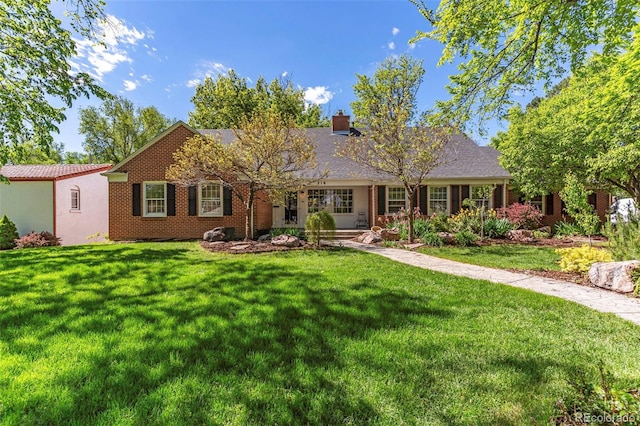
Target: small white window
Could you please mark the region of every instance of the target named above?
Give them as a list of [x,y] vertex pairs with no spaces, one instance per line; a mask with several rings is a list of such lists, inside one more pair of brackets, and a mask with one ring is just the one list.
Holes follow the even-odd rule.
[[387,210],[388,214],[398,213],[401,209],[406,208],[406,195],[404,187],[388,187]]
[[71,189],[71,210],[80,210],[80,190],[76,188],[72,188],[74,189]]
[[429,195],[428,214],[444,213],[448,212],[448,186],[442,186],[438,187],[434,186],[429,186]]
[[220,183],[210,182],[206,182],[199,185],[199,216],[223,216],[222,199],[222,186]]
[[149,217],[166,217],[166,182],[144,182],[144,216]]

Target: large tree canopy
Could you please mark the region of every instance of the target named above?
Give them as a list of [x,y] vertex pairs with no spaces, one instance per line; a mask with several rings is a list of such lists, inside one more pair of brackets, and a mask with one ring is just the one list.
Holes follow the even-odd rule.
[[[408,201],[413,200],[417,191],[428,173],[443,162],[443,149],[447,142],[449,133],[447,128],[428,128],[425,115],[419,114],[417,102],[417,94],[425,72],[421,62],[404,55],[397,58],[391,57],[385,60],[375,72],[373,78],[363,75],[357,75],[358,82],[353,86],[357,99],[351,105],[358,123],[364,129],[359,136],[353,136],[348,138],[339,153],[361,164],[384,177],[397,179],[403,185]],[[409,214],[409,242],[413,237],[413,214]]]
[[501,164],[508,169],[521,189],[529,195],[539,195],[552,190],[560,190],[563,186],[567,172],[571,172],[589,186],[620,190],[640,201],[640,84],[640,37],[637,37],[625,47],[625,52],[617,56],[595,55],[590,62],[552,95],[532,105],[524,111],[517,107],[510,110],[508,116],[510,124],[508,131],[499,134],[491,143],[502,153]]
[[173,121],[163,115],[153,106],[143,108],[134,106],[132,102],[122,97],[108,98],[98,108],[91,106],[80,110],[80,123],[79,132],[85,136],[83,147],[93,162],[100,162],[117,164],[171,125]]
[[538,1],[522,0],[442,0],[435,11],[429,8],[424,0],[411,0],[434,28],[429,32],[419,31],[413,42],[429,37],[445,45],[439,65],[461,60],[458,74],[451,77],[451,82],[448,88],[452,96],[450,100],[439,102],[436,108],[443,117],[465,123],[475,120],[480,124],[486,118],[504,113],[513,99],[514,93],[532,89],[539,81],[551,85],[570,70],[574,71],[584,64],[593,45],[601,47],[604,55],[616,54],[619,46],[630,38],[631,30],[638,18],[638,0],[542,0]]
[[192,101],[195,110],[189,113],[189,123],[192,127],[200,129],[226,129],[239,128],[240,124],[244,120],[250,119],[256,111],[270,111],[275,112],[285,119],[291,119],[298,125],[304,127],[320,127],[328,125],[328,119],[322,116],[322,112],[318,105],[306,105],[304,99],[304,93],[301,89],[295,88],[291,80],[275,79],[269,84],[260,76],[254,87],[249,87],[245,78],[239,76],[231,69],[227,75],[218,75],[215,80],[209,77],[197,86]]
[[[46,150],[54,143],[51,133],[58,130],[57,125],[65,119],[64,109],[71,106],[73,101],[80,96],[93,94],[103,97],[108,95],[94,81],[90,75],[85,73],[73,73],[69,61],[76,53],[76,47],[69,29],[65,29],[61,21],[54,16],[50,9],[50,0],[4,0],[0,9],[0,132],[2,136],[0,143],[0,165],[7,161],[11,151],[24,142],[30,141]],[[66,0],[72,27],[86,37],[92,38],[92,23],[102,16],[103,2],[90,0]]]

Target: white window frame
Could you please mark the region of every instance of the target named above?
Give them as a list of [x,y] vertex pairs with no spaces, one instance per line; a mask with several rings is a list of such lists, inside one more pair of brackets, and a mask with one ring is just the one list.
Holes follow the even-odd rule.
[[[307,213],[313,213],[321,210],[325,210],[334,215],[352,215],[354,212],[354,205],[353,201],[354,193],[353,188],[345,187],[337,188],[317,188],[307,189]],[[318,202],[316,204],[312,203],[314,199]]]
[[[220,182],[212,181],[206,181],[198,184],[198,216],[205,217],[220,217],[224,215],[223,199],[224,197],[223,186]],[[203,212],[203,206],[204,202],[209,201],[214,201],[217,199],[215,197],[205,198],[203,195],[203,188],[207,185],[217,185],[219,188],[219,206],[218,211],[210,212]]]
[[541,212],[545,215],[546,215],[546,196],[539,196],[537,197],[532,197],[535,198],[540,198],[539,202],[538,200],[529,199],[527,200],[525,199],[524,203],[528,203],[539,208]]
[[[474,188],[480,188],[486,185],[470,185],[469,192],[469,199],[474,202],[476,207],[479,208],[483,205],[481,205],[482,201],[482,198],[474,198]],[[493,193],[491,193],[491,194],[486,200],[486,210],[492,209],[493,205]]]
[[[386,212],[389,214],[393,214],[399,211],[403,208],[407,210],[407,199],[406,189],[402,186],[388,186],[386,189]],[[402,206],[400,206],[400,199],[398,198],[391,199],[390,193],[396,190],[403,190],[403,195]],[[395,206],[393,211],[391,211],[390,206],[392,201],[397,204],[397,210]]]
[[[148,181],[143,183],[143,217],[167,217],[167,187],[165,181]],[[148,199],[147,194],[147,185],[162,185],[164,190],[163,198],[156,198]],[[161,199],[163,206],[163,212],[149,212],[149,208],[148,201],[160,201]]]
[[81,207],[80,201],[80,189],[78,188],[71,188],[70,192],[71,200],[70,198],[71,203],[71,207],[70,210],[75,211],[80,211]]
[[450,186],[445,185],[433,186],[429,185],[427,188],[428,192],[427,213],[429,215],[436,213],[436,210],[432,208],[432,202],[442,202],[444,199],[436,199],[432,198],[432,192],[431,194],[432,189],[440,189],[445,188],[445,196],[444,200],[445,208],[441,213],[448,213],[450,210]]

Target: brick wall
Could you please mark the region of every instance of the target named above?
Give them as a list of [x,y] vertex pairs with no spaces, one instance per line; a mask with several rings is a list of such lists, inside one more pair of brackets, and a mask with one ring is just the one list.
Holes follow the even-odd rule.
[[[158,239],[200,239],[205,231],[221,226],[235,228],[235,235],[239,238],[244,237],[245,225],[244,206],[236,196],[232,196],[232,216],[210,217],[189,216],[188,195],[188,187],[176,186],[175,197],[175,205],[176,215],[157,218],[148,218],[141,216],[133,216],[132,193],[132,185],[136,183],[141,184],[146,181],[166,181],[165,172],[168,166],[173,163],[173,154],[193,133],[183,126],[179,126],[122,166],[116,171],[128,173],[128,182],[109,182],[109,237],[113,240]],[[272,206],[263,195],[254,206],[254,230],[269,229],[271,225]]]

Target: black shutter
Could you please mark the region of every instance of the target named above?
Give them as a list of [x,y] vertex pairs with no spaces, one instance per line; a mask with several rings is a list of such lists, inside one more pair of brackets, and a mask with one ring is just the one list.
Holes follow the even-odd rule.
[[597,197],[596,193],[593,193],[588,196],[588,203],[592,206],[594,210],[597,210]]
[[497,185],[494,191],[493,196],[493,207],[497,209],[503,207],[503,185]]
[[167,216],[175,216],[176,214],[175,190],[176,190],[175,186],[176,185],[167,183],[166,185],[167,197]]
[[227,216],[231,216],[232,214],[232,192],[230,188],[224,187],[223,188],[223,215]]
[[463,204],[465,199],[470,199],[470,186],[468,185],[463,185],[461,186],[462,192],[462,200]]
[[135,182],[132,186],[132,212],[133,216],[141,216],[141,184]]
[[197,186],[193,185],[195,186],[189,186],[188,189],[188,214],[189,216],[193,216],[197,215]]
[[456,214],[459,212],[460,208],[460,198],[459,185],[452,185],[451,188],[451,214]]
[[555,194],[551,193],[546,195],[546,199],[545,214],[548,215],[553,215],[554,213],[554,195]]
[[377,215],[384,215],[386,210],[386,201],[385,197],[386,193],[386,187],[384,186],[378,186],[378,204],[377,202],[378,207],[377,211],[378,211]]
[[418,192],[414,190],[411,202],[411,207],[413,211],[417,206],[418,208]]
[[420,205],[419,205],[421,213],[425,215],[428,213],[427,198],[428,190],[426,185],[422,186],[421,185],[419,189],[420,197]]

